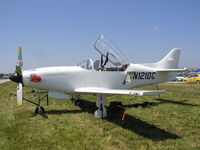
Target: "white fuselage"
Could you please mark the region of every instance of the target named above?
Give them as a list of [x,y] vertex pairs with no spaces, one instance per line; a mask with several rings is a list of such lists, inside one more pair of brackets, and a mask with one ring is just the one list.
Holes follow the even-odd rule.
[[[39,68],[32,70],[23,71],[23,82],[25,86],[33,87],[38,88],[59,92],[65,93],[67,94],[74,93],[77,88],[95,87],[111,89],[128,89],[143,85],[158,83],[168,81],[166,80],[171,80],[175,78],[176,73],[173,72],[169,73],[162,73],[156,72],[154,68],[150,67],[140,64],[129,64],[128,68],[124,71],[99,71],[92,69],[83,69],[82,67],[78,66],[51,67]],[[131,82],[127,84],[124,83],[128,72],[134,72],[134,75],[131,76]],[[34,82],[30,79],[33,74],[39,75],[41,78],[41,82]]]

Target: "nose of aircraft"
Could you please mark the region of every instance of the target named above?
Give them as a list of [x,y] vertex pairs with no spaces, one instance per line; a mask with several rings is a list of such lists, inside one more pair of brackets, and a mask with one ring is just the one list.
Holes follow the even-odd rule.
[[9,79],[14,82],[19,83],[20,81],[21,83],[20,78],[17,74],[12,74],[14,75],[10,75]]

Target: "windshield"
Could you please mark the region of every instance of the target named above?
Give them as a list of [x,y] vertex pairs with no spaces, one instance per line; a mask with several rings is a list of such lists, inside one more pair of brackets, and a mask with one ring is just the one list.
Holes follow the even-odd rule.
[[93,63],[91,59],[87,59],[89,60],[85,60],[77,64],[77,66],[79,66],[83,68],[84,69],[92,70],[93,68]]
[[104,38],[102,34],[96,41],[94,45],[94,48],[102,55],[106,58],[108,55],[108,60],[114,65],[116,66],[128,64],[129,62],[128,63],[127,59],[120,49],[115,45],[111,42]]

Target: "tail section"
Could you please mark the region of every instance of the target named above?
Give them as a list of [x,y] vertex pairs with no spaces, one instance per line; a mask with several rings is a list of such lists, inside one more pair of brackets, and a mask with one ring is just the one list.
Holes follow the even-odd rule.
[[156,63],[156,67],[158,68],[169,69],[174,69],[178,68],[179,61],[180,55],[180,53],[181,49],[179,48],[175,48],[173,49],[160,61]]
[[154,63],[149,63],[144,64],[142,65],[146,66],[158,69],[176,69],[178,68],[180,53],[181,49],[179,48],[175,48],[171,50],[163,59],[158,62]]

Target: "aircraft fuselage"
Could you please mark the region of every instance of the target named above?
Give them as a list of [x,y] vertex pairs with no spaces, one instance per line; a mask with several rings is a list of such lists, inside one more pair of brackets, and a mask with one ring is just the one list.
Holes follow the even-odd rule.
[[[31,70],[23,71],[23,82],[25,86],[33,87],[38,88],[44,89],[52,91],[60,92],[69,94],[70,93],[74,93],[76,88],[89,87],[95,87],[113,89],[129,89],[143,85],[156,83],[163,82],[166,80],[173,79],[175,74],[171,73],[161,74],[155,71],[153,68],[144,66],[140,64],[130,64],[125,71],[98,71],[93,69],[89,70],[90,69],[84,69],[79,66],[47,67],[43,68],[39,68]],[[40,81],[36,82],[31,79],[33,74],[41,77]],[[128,78],[130,78],[129,84],[125,82],[128,73],[130,74]]]

